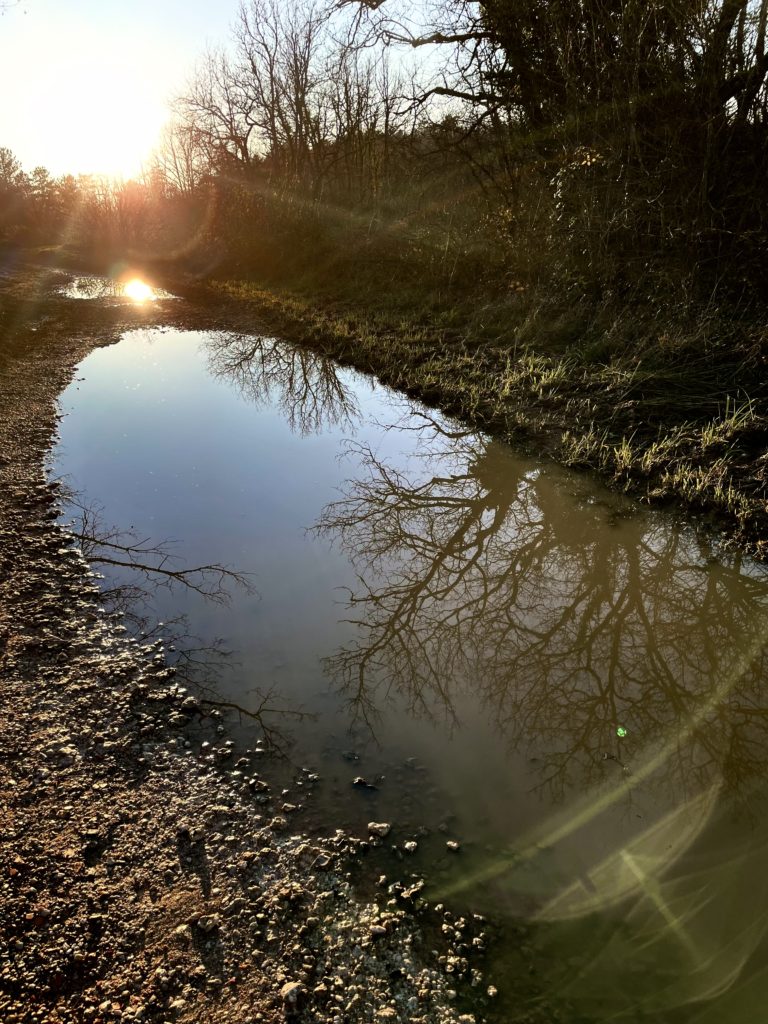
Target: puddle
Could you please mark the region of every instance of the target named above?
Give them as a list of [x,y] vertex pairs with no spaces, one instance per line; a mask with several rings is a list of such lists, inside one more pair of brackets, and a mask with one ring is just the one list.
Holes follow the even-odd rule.
[[64,287],[58,293],[69,298],[91,300],[117,299],[140,303],[156,301],[162,299],[172,299],[176,297],[165,290],[150,285],[139,278],[129,278],[122,280],[96,276],[81,276],[73,279]]
[[[550,998],[573,1009],[573,1020],[742,1021],[738,1007],[766,1001],[763,946],[768,909],[764,809],[768,730],[764,644],[768,622],[768,575],[737,554],[723,556],[708,537],[662,513],[642,511],[584,477],[537,463],[310,352],[268,338],[153,330],[128,333],[119,344],[92,352],[60,401],[65,414],[54,464],[102,518],[148,544],[166,541],[182,566],[221,564],[251,573],[252,591],[234,587],[229,605],[208,603],[192,590],[159,588],[150,595],[150,616],[210,642],[218,637],[231,656],[214,662],[207,685],[245,712],[236,719],[239,741],[252,746],[266,727],[294,767],[305,766],[322,777],[306,821],[320,829],[344,825],[365,835],[368,820],[391,822],[384,869],[426,873],[429,897],[523,923],[526,939],[513,938],[496,972],[510,979],[506,1020]],[[536,976],[519,966],[520,946],[536,951]],[[105,588],[134,579],[105,565]]]

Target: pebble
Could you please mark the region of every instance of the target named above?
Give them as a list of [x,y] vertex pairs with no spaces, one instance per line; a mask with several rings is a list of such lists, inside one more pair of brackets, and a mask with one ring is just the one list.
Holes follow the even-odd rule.
[[286,982],[279,992],[285,1006],[292,1009],[297,1008],[307,993],[304,985],[298,982]]
[[217,915],[206,915],[197,919],[196,924],[204,933],[209,934],[217,930],[221,927],[221,918]]
[[370,833],[383,838],[389,834],[391,830],[391,824],[387,823],[372,822],[367,824],[368,832]]
[[353,779],[352,784],[354,787],[367,789],[368,790],[376,790],[379,788],[377,786],[367,781],[364,777],[358,776]]

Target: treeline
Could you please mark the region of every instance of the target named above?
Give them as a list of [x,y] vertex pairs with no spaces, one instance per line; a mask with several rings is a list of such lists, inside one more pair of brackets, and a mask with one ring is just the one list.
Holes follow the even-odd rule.
[[8,148],[0,147],[0,246],[59,244],[83,249],[133,246],[146,247],[157,232],[164,213],[163,208],[169,196],[162,181],[152,172],[138,180],[118,181],[101,176],[83,175],[52,176],[45,167],[37,167],[28,173]]
[[42,171],[13,180],[0,163],[0,233],[13,233],[15,209],[20,230],[44,233],[48,208],[51,224],[101,244],[130,245],[156,255],[180,255],[203,268],[268,276],[344,276],[348,282],[417,283],[446,292],[488,290],[519,292],[543,286],[601,301],[663,293],[696,300],[719,297],[757,302],[768,265],[768,107],[767,0],[443,0],[429,7],[391,0],[243,0],[227,47],[206,53],[176,105],[174,121],[143,180],[107,190],[92,182],[50,181]]

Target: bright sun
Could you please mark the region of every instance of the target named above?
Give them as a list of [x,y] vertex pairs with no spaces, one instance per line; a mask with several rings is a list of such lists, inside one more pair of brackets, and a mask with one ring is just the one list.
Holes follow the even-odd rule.
[[153,289],[144,282],[138,279],[132,279],[126,283],[123,290],[125,296],[137,302],[144,302],[154,297]]
[[88,59],[69,79],[68,90],[76,90],[87,99],[73,116],[52,124],[49,129],[51,151],[56,154],[56,163],[63,163],[69,171],[128,178],[138,174],[158,140],[162,126],[168,118],[168,110],[161,96],[152,90],[150,82],[140,82],[118,65],[109,68]]
[[[29,17],[22,12],[25,5],[0,1],[0,16],[7,6],[9,17],[0,17],[0,96],[13,98],[1,106],[0,145],[10,146],[25,166],[43,165],[53,174],[90,174],[127,179],[141,174],[148,162],[170,115],[167,99],[182,85],[183,62],[168,52],[167,39],[154,35],[131,8],[149,4],[96,3],[91,0],[76,0],[75,4],[52,0],[31,4]],[[157,9],[170,4],[155,3]]]

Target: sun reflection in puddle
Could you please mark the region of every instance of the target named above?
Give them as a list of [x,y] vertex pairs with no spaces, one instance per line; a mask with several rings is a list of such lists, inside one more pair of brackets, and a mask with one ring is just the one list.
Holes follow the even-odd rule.
[[87,276],[74,279],[60,291],[65,297],[79,299],[127,299],[140,305],[150,301],[175,298],[172,294],[160,288],[155,287],[138,277],[119,279],[105,277]]
[[127,282],[124,287],[124,295],[136,302],[142,303],[148,300],[156,297],[153,289],[148,284],[137,278]]

